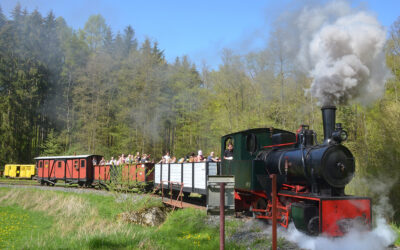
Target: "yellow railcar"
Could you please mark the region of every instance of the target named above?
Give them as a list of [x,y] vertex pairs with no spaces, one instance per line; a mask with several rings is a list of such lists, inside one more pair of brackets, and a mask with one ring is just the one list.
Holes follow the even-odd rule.
[[35,165],[19,164],[6,164],[5,167],[4,172],[4,176],[7,178],[23,178],[32,179],[32,177],[36,175],[36,170]]

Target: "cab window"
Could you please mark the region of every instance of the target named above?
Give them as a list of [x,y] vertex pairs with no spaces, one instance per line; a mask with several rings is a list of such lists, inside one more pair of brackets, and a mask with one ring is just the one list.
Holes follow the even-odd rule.
[[257,150],[257,138],[255,134],[251,133],[246,136],[246,150],[250,153],[252,154],[256,152]]

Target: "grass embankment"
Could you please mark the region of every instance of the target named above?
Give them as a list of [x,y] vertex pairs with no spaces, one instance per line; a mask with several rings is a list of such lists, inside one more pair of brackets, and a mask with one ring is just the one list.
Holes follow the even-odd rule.
[[[170,213],[164,223],[158,227],[148,227],[128,223],[118,219],[118,214],[131,210],[139,210],[147,207],[162,206],[159,199],[147,195],[101,194],[81,194],[58,191],[29,189],[0,188],[0,203],[1,219],[0,248],[49,249],[140,249],[219,249],[219,234],[218,227],[206,223],[206,215],[205,211],[190,209],[181,210]],[[236,230],[239,222],[235,221],[227,221],[227,232],[228,236]],[[231,249],[239,249],[243,247],[228,242],[227,247]]]

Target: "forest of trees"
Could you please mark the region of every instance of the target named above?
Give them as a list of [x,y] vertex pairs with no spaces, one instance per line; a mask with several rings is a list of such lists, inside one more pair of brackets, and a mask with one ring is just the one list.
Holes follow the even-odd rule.
[[[192,63],[187,56],[178,57],[174,62],[166,62],[162,48],[155,42],[148,39],[140,41],[136,38],[134,29],[129,25],[122,31],[112,31],[101,15],[91,16],[82,29],[73,30],[62,17],[57,17],[51,12],[44,16],[37,11],[29,12],[17,4],[9,18],[0,11],[0,165],[13,162],[32,163],[34,157],[41,155],[97,154],[108,157],[137,152],[149,153],[158,158],[167,150],[178,158],[200,149],[207,153],[211,151],[220,152],[220,136],[232,132],[257,127],[274,127],[295,131],[300,124],[309,124],[322,139],[322,125],[320,109],[315,100],[303,90],[310,87],[311,79],[298,69],[290,53],[284,53],[282,30],[277,26],[270,34],[270,40],[262,51],[243,54],[226,48],[222,53],[222,62],[218,69],[200,68]],[[337,118],[349,133],[349,140],[344,144],[352,150],[357,160],[357,177],[348,188],[349,193],[373,196],[375,204],[381,204],[387,196],[394,208],[385,206],[387,217],[400,221],[400,163],[400,66],[400,19],[391,26],[386,47],[387,66],[392,70],[392,77],[387,81],[385,96],[368,108],[354,104],[338,107]]]

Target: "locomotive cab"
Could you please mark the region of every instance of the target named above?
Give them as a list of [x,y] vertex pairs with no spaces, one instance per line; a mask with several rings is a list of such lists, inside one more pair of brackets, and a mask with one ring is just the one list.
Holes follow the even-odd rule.
[[[271,128],[256,128],[226,135],[221,138],[221,153],[223,154],[227,148],[229,143],[233,143],[233,159],[225,159],[222,156],[221,169],[221,175],[235,175],[235,192],[236,202],[235,206],[237,211],[247,211],[254,207],[254,202],[261,202],[255,207],[265,207],[267,203],[266,193],[271,194],[265,191],[271,188],[269,175],[264,161],[259,157],[260,153],[265,151],[265,147],[269,147],[273,148],[277,144],[285,144],[290,147],[296,143],[296,137],[294,133],[283,130]],[[259,194],[256,199],[252,194]]]
[[260,152],[264,151],[264,147],[274,147],[274,143],[293,145],[296,143],[296,137],[294,133],[278,129],[270,128],[256,128],[226,135],[221,138],[221,153],[223,154],[227,148],[229,143],[233,143],[233,159],[225,159],[222,156],[221,171],[221,175],[234,175],[236,181],[235,188],[244,190],[259,191],[265,190],[265,182],[269,177],[264,161],[258,157]]

